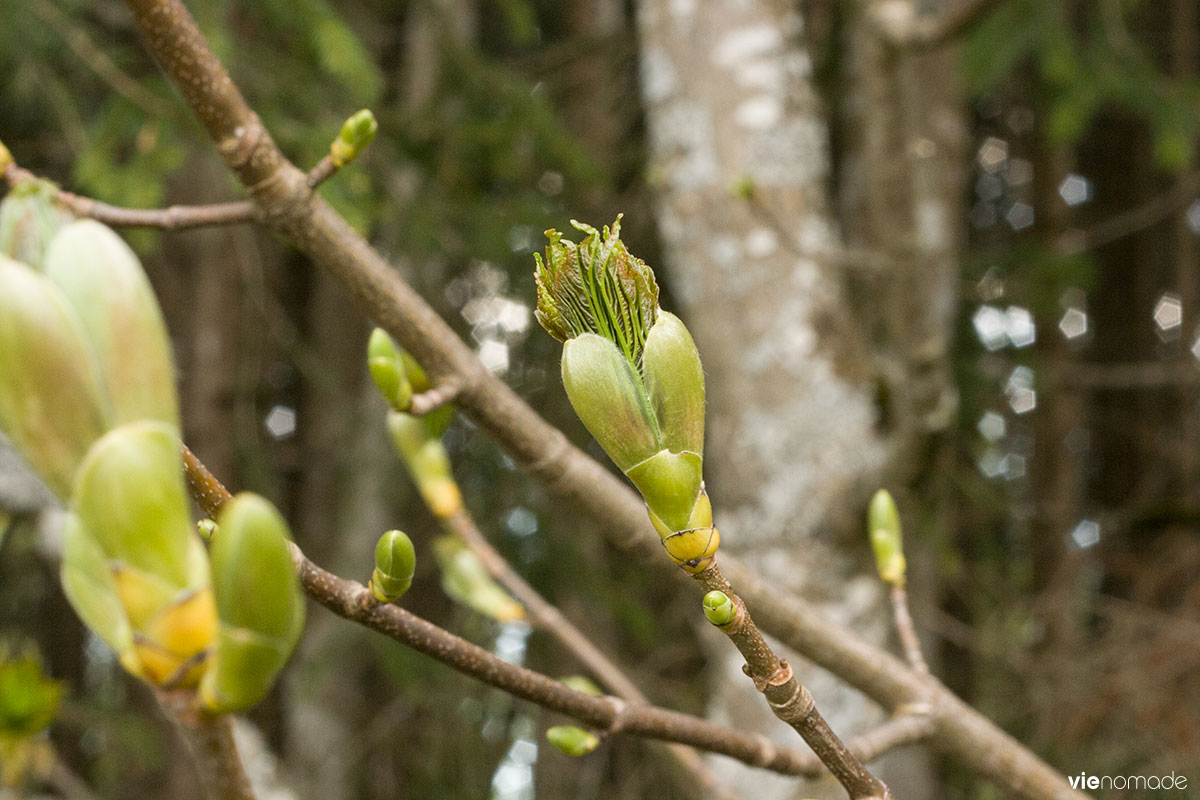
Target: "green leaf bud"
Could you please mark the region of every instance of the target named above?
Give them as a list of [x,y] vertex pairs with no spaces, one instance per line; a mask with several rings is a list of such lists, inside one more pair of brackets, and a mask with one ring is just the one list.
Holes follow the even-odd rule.
[[216,521],[209,518],[203,518],[196,523],[197,531],[202,540],[206,542],[211,542],[215,534],[217,534],[218,528]]
[[75,218],[57,201],[58,189],[51,181],[36,179],[23,181],[15,185],[0,204],[0,252],[39,270],[42,268],[47,247],[58,231]]
[[375,548],[375,566],[368,586],[372,594],[380,603],[392,603],[399,599],[410,587],[415,569],[415,549],[409,537],[400,530],[390,530],[380,537]]
[[589,754],[597,748],[600,741],[598,736],[594,733],[574,725],[554,726],[548,729],[546,733],[547,741],[565,755],[577,757]]
[[399,412],[390,412],[388,416],[388,427],[396,450],[407,467],[425,502],[435,516],[445,518],[461,511],[463,506],[461,492],[453,476],[450,461],[439,438],[431,436],[424,419]]
[[591,696],[600,697],[604,695],[603,690],[593,681],[585,676],[579,675],[574,675],[561,678],[561,683],[574,690]]
[[730,598],[723,592],[715,590],[707,593],[702,600],[703,611],[706,618],[710,623],[718,627],[728,625],[736,616],[736,606]]
[[94,220],[80,220],[67,225],[51,242],[45,257],[45,274],[59,288],[81,323],[108,394],[115,424],[153,418],[179,429],[179,415],[169,337],[154,292],[136,255],[116,233]]
[[58,709],[63,693],[63,684],[47,677],[38,661],[32,656],[13,657],[0,650],[0,740],[7,738],[23,738],[33,736],[48,727]]
[[657,320],[649,332],[644,352],[642,369],[645,387],[660,430],[663,445],[672,452],[691,452],[702,457],[704,442],[705,388],[703,371],[696,346],[687,328],[678,317],[660,309]]
[[273,505],[260,496],[243,492],[223,507],[218,520],[219,532],[211,547],[213,586],[220,624],[215,651],[199,687],[204,704],[212,711],[223,712],[239,710],[259,702],[270,689],[298,641],[304,622],[304,603],[288,546],[290,535],[286,524]]
[[595,439],[623,472],[648,459],[661,449],[656,423],[639,375],[612,342],[596,334],[585,333],[567,341],[563,348],[562,375],[567,394],[576,413]]
[[108,428],[104,397],[84,332],[78,319],[52,283],[26,265],[0,255],[0,426],[48,486],[63,499],[69,495],[74,473],[91,446]]
[[372,112],[368,109],[362,109],[354,114],[345,121],[336,139],[331,143],[330,158],[336,166],[341,167],[357,158],[365,148],[373,142],[378,129],[378,124]]
[[435,558],[442,573],[442,588],[449,597],[479,613],[501,622],[517,621],[525,617],[524,607],[494,581],[479,558],[464,544],[453,536],[440,536],[433,543]]
[[884,581],[897,585],[903,584],[905,579],[906,562],[903,552],[901,526],[898,510],[890,493],[882,489],[873,496],[868,509],[868,524],[871,542],[879,575]]
[[381,328],[376,328],[371,334],[368,344],[368,367],[374,383],[390,406],[397,411],[406,411],[411,403],[413,389],[407,377],[399,349],[390,335]]
[[701,456],[690,452],[674,453],[662,450],[625,472],[642,494],[650,510],[674,532],[690,527],[689,522],[701,492],[703,482]]
[[129,567],[155,576],[176,589],[204,587],[208,582],[207,560],[195,536],[182,475],[182,459],[175,431],[163,423],[146,421],[127,424],[108,433],[95,444],[80,467],[72,498],[72,508],[106,556]]

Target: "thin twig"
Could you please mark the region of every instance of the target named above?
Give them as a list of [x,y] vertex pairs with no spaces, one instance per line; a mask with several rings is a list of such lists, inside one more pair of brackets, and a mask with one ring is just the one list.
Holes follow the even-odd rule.
[[[530,620],[535,626],[551,635],[584,665],[606,688],[631,704],[648,705],[649,700],[626,675],[553,605],[541,596],[488,541],[467,511],[463,509],[441,520],[446,528],[463,541],[480,560],[491,577],[511,593],[527,610]],[[728,799],[735,797],[729,788],[720,783],[694,749],[676,744],[667,744],[670,754],[696,782],[695,788],[705,797]]]
[[729,623],[717,627],[731,639],[745,660],[745,671],[765,698],[776,716],[796,730],[847,791],[852,800],[891,800],[892,795],[884,783],[871,774],[833,731],[817,709],[811,694],[796,678],[789,664],[777,655],[763,637],[742,600],[723,577],[715,560],[710,567],[692,576],[707,592],[720,591],[730,598],[736,609],[734,617]]
[[930,671],[928,665],[923,656],[920,643],[908,605],[907,590],[903,583],[892,583],[890,596],[894,619],[896,626],[906,658],[912,668],[920,673],[928,675]]
[[445,380],[426,391],[413,395],[408,412],[415,416],[423,416],[447,404],[452,403],[459,393],[459,386],[454,380]]
[[1200,171],[1193,170],[1180,175],[1168,190],[1135,207],[1119,213],[1084,230],[1070,230],[1062,234],[1055,242],[1056,250],[1065,255],[1073,255],[1094,250],[1148,228],[1186,208],[1200,195]]
[[[533,410],[503,382],[488,374],[471,350],[436,313],[347,222],[307,187],[304,174],[288,163],[215,55],[180,0],[125,0],[148,47],[171,78],[229,166],[263,210],[262,220],[274,231],[291,239],[299,250],[343,285],[363,310],[413,355],[435,382],[453,377],[462,382],[456,405],[557,499],[605,522],[601,529],[610,543],[685,580],[680,571],[661,558],[661,542],[647,524],[644,503],[627,485],[577,447]],[[771,584],[733,558],[723,556],[723,568],[754,607],[763,629],[890,709],[933,696],[937,731],[932,741],[938,747],[1011,792],[1036,800],[1083,799],[1062,775],[944,687],[916,674],[903,663],[845,626],[834,623],[813,606]]]
[[228,715],[213,716],[195,706],[195,693],[191,691],[173,692],[159,691],[156,698],[184,739],[206,789],[209,800],[255,800],[255,795],[238,753],[233,733],[232,718]]
[[[789,775],[808,775],[815,769],[813,754],[791,748],[778,747],[764,737],[729,729],[692,716],[639,703],[628,703],[614,696],[598,697],[573,690],[557,680],[498,658],[493,653],[464,640],[395,605],[378,603],[364,585],[338,577],[313,564],[294,543],[290,548],[305,592],[334,613],[387,635],[405,645],[492,686],[550,709],[573,717],[608,734],[626,733],[663,741],[684,744],[735,758],[748,764]],[[181,445],[186,479],[190,494],[206,514],[215,517],[233,497],[185,445]]]

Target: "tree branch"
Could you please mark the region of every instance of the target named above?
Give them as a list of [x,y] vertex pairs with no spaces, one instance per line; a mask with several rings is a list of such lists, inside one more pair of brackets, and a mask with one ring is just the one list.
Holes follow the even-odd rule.
[[[453,376],[461,382],[456,405],[556,498],[604,522],[603,530],[610,542],[684,579],[681,572],[661,558],[661,544],[647,523],[643,502],[623,482],[576,447],[521,400],[507,385],[491,376],[454,332],[338,214],[307,187],[304,175],[286,160],[208,47],[180,0],[126,0],[148,45],[211,135],[220,153],[262,209],[265,224],[292,239],[299,249],[343,284],[363,310],[418,360],[435,383]],[[905,664],[846,628],[831,622],[812,606],[771,586],[731,557],[722,556],[723,569],[756,611],[762,628],[890,709],[931,698],[938,729],[932,742],[1008,790],[1036,800],[1083,798],[1061,775],[949,691],[908,669]]]
[[213,716],[196,707],[194,691],[171,692],[159,690],[156,695],[160,705],[172,721],[184,740],[205,786],[207,795],[212,800],[257,800],[238,753],[233,734],[232,719],[229,715]]
[[908,605],[907,591],[903,583],[894,583],[891,587],[890,596],[894,619],[906,658],[912,668],[920,673],[928,675],[930,671],[922,653],[920,643]]

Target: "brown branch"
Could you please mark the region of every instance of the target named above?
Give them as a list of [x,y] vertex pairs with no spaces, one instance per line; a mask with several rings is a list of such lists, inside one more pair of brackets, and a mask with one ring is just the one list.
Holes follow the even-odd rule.
[[[511,593],[526,609],[532,623],[555,638],[608,689],[627,702],[637,705],[649,705],[649,700],[629,679],[622,670],[607,657],[552,604],[547,601],[530,585],[519,574],[488,541],[467,511],[461,510],[441,520],[445,527],[465,543],[480,560],[491,577]],[[728,800],[734,796],[728,788],[719,783],[705,762],[692,748],[668,743],[669,753],[694,781],[693,788],[704,797],[714,797]]]
[[419,393],[412,396],[408,412],[415,416],[422,416],[454,401],[460,391],[456,382],[448,379],[424,392]]
[[171,692],[157,691],[157,699],[180,733],[186,744],[204,784],[209,800],[255,800],[255,795],[238,754],[233,734],[232,718],[228,715],[213,716],[196,707],[194,691]]
[[1093,250],[1137,233],[1156,224],[1189,206],[1200,194],[1200,171],[1189,171],[1179,176],[1171,188],[1140,205],[1117,214],[1084,230],[1069,230],[1055,240],[1056,250],[1065,255],[1074,255]]
[[[628,703],[616,697],[598,697],[573,690],[559,681],[523,667],[501,660],[489,651],[464,640],[395,605],[379,603],[363,585],[331,574],[308,560],[299,547],[291,543],[290,550],[306,594],[334,613],[384,634],[463,673],[513,695],[570,716],[608,734],[626,733],[663,741],[684,744],[735,758],[748,764],[789,775],[810,774],[814,769],[813,754],[790,748],[779,748],[764,737],[726,728],[695,717],[639,703]],[[233,496],[185,445],[181,445],[185,476],[191,496],[207,515],[216,517]]]
[[892,795],[882,781],[870,774],[862,763],[832,730],[818,710],[808,689],[799,683],[787,662],[775,654],[755,624],[742,600],[723,577],[715,560],[710,567],[692,576],[707,592],[720,591],[730,598],[736,609],[733,620],[717,627],[730,638],[745,659],[745,671],[765,698],[775,716],[795,729],[847,791],[852,800],[891,800]]
[[884,0],[873,7],[874,21],[879,32],[888,43],[895,47],[916,50],[928,50],[950,42],[956,39],[988,13],[1001,4],[1005,0],[960,0],[948,9],[937,14],[920,14],[912,0]]
[[908,605],[907,591],[903,583],[894,583],[891,587],[890,596],[894,619],[904,653],[910,666],[919,673],[928,675],[930,670],[923,656],[920,643]]
[[[436,384],[452,376],[461,382],[456,405],[556,498],[605,523],[602,529],[610,542],[651,563],[662,563],[660,541],[647,524],[643,502],[622,481],[570,443],[563,434],[540,417],[503,382],[491,376],[454,332],[338,214],[307,187],[304,175],[284,158],[206,43],[179,0],[126,0],[148,45],[212,137],[222,156],[261,207],[265,224],[291,239],[302,252],[344,285],[361,308],[418,360]],[[890,709],[931,698],[937,726],[933,744],[1013,793],[1040,800],[1083,797],[1056,771],[946,689],[916,674],[900,661],[796,597],[783,593],[729,556],[722,557],[722,567],[754,610],[763,629]],[[662,564],[665,571],[684,577],[673,565]]]

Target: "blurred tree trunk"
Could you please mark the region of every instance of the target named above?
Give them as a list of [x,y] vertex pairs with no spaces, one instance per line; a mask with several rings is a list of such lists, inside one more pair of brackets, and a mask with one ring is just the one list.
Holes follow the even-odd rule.
[[[846,139],[839,201],[830,202],[831,156],[828,115],[813,85],[812,62],[797,4],[776,0],[730,3],[722,10],[696,4],[650,0],[641,5],[642,84],[647,110],[653,178],[659,188],[658,215],[671,287],[698,342],[709,379],[708,480],[725,546],[789,589],[824,604],[832,614],[876,640],[888,635],[883,594],[868,563],[862,513],[868,493],[883,482],[897,488],[940,461],[930,437],[947,429],[955,416],[947,353],[954,312],[960,232],[956,220],[963,181],[964,106],[945,54],[911,56],[885,44],[869,21],[865,2],[845,20],[849,65],[846,76]],[[730,656],[711,713],[735,725],[758,728],[789,742],[792,732],[779,730]],[[868,701],[829,677],[806,669],[804,677],[836,730],[851,736],[879,717]],[[733,766],[729,775],[747,795],[765,799],[811,796],[815,790]],[[854,251],[843,248],[835,208],[856,223],[844,226]],[[919,80],[931,68],[938,68],[938,81]]]

